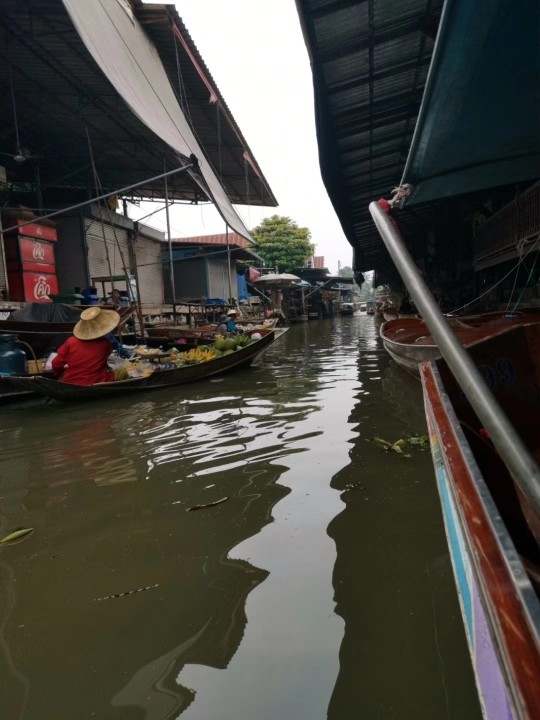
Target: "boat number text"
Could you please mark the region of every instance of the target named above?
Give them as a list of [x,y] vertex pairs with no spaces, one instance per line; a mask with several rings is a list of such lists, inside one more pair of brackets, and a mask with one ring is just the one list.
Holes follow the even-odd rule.
[[490,389],[493,390],[499,385],[510,385],[516,382],[516,374],[513,365],[505,358],[500,358],[496,360],[494,368],[485,364],[478,366],[478,370],[482,375]]

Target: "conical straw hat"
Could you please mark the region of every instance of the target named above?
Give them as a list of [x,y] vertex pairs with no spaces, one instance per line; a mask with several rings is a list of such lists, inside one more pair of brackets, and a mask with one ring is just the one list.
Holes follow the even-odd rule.
[[93,340],[104,336],[111,332],[120,323],[120,315],[115,311],[101,309],[100,307],[92,307],[85,310],[81,313],[80,319],[75,326],[73,332],[74,336],[81,340]]

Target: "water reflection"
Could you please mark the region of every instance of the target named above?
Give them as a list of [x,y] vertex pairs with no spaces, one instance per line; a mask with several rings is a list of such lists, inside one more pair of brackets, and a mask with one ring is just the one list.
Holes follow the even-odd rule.
[[358,398],[349,419],[361,435],[351,450],[350,463],[333,476],[332,486],[342,491],[346,507],[330,524],[328,531],[336,543],[337,555],[333,579],[337,613],[345,619],[346,627],[340,651],[340,672],[329,704],[328,717],[332,720],[355,720],[360,717],[384,720],[395,718],[480,720],[481,716],[472,675],[444,534],[429,452],[415,451],[408,460],[384,451],[369,440],[375,435],[392,441],[426,432],[418,382],[404,373],[388,359],[381,349],[377,352],[366,336],[366,352],[360,354],[358,362],[359,379],[369,384],[372,407]]
[[[161,393],[131,404],[128,400],[83,407],[34,405],[12,411],[1,416],[1,442],[6,451],[2,471],[0,529],[3,534],[18,526],[36,527],[35,541],[3,549],[0,583],[3,601],[1,657],[9,681],[6,707],[10,718],[42,718],[45,698],[48,716],[79,717],[82,699],[90,717],[165,718],[179,715],[193,700],[194,692],[176,680],[185,664],[226,668],[242,639],[246,624],[246,596],[268,576],[268,570],[229,552],[272,520],[273,506],[291,491],[277,481],[289,468],[286,458],[305,452],[322,429],[302,426],[308,416],[317,411],[318,374],[299,371],[291,383],[290,364],[278,351],[268,356],[269,365],[246,376],[232,376],[221,383],[184,389],[175,399]],[[227,496],[227,503],[193,513],[186,509]]]
[[[25,543],[0,549],[0,674],[7,679],[1,703],[2,717],[25,720],[92,718],[103,720],[186,720],[326,717],[344,720],[349,717],[386,718],[379,704],[383,662],[391,646],[413,654],[415,632],[422,647],[433,649],[433,630],[408,622],[398,632],[391,619],[406,617],[398,608],[414,604],[414,585],[437,589],[437,613],[443,612],[448,575],[434,491],[428,456],[399,469],[364,440],[371,435],[393,436],[421,421],[418,387],[410,390],[390,371],[371,318],[358,317],[295,327],[266,354],[260,367],[211,382],[158,393],[83,406],[45,406],[41,402],[0,411],[0,441],[4,450],[0,482],[0,536],[19,526],[37,528]],[[413,523],[415,540],[400,546],[403,526]],[[433,690],[437,700],[425,707],[441,708],[440,672]],[[226,502],[195,512],[186,510],[227,497]],[[437,615],[440,649],[446,625]],[[418,667],[424,673],[425,655],[421,649]],[[386,638],[380,631],[380,618],[389,628]],[[398,687],[412,682],[412,668]],[[388,667],[396,674],[399,662],[392,660]],[[445,668],[447,684],[452,692],[452,677]],[[418,552],[420,569],[411,561]]]

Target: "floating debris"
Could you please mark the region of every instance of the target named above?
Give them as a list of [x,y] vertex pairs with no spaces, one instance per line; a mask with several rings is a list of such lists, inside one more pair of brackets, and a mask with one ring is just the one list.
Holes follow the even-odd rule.
[[35,528],[19,528],[6,536],[0,540],[0,543],[5,544],[13,544],[22,541],[35,532]]
[[229,498],[230,497],[226,496],[216,501],[210,503],[193,506],[189,508],[187,508],[186,512],[194,511],[211,507],[213,507],[222,503],[223,503],[229,499]]
[[407,441],[410,445],[414,445],[419,446],[423,449],[429,448],[429,437],[426,435],[422,435],[420,436],[414,436],[408,437]]
[[160,584],[156,584],[139,588],[121,593],[111,595],[97,598],[94,598],[94,601],[97,602],[105,600],[114,599],[131,595],[145,591],[157,588]]
[[404,458],[409,458],[412,456],[409,454],[404,452],[404,450],[407,446],[408,440],[400,439],[392,443],[388,441],[383,438],[375,436],[371,440],[376,444],[387,452],[392,451]]

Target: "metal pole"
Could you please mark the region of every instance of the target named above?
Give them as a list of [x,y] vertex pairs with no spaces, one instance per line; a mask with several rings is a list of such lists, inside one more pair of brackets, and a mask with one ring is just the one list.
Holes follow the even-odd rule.
[[[192,162],[186,165],[133,184],[101,195],[83,202],[54,211],[39,218],[41,220],[48,219],[94,203],[98,203],[102,200],[115,195],[121,195],[130,190],[148,184],[155,182],[159,180],[189,169],[194,167]],[[2,231],[6,233],[36,222],[37,220],[33,219],[5,229]]]
[[2,224],[1,215],[0,216],[0,261],[3,267],[5,288],[6,294],[6,300],[9,299],[9,280],[8,276],[6,259],[4,237],[4,232],[2,228]]
[[[172,296],[173,314],[174,322],[176,325],[176,291],[174,273],[173,256],[171,232],[170,225],[169,202],[167,177],[167,173],[165,171],[164,178],[165,204],[167,233],[169,256],[169,269],[170,283]],[[164,170],[166,171],[165,162],[164,164]]]
[[229,228],[226,223],[226,233],[227,251],[228,273],[229,297],[229,303],[231,303],[233,298],[232,291],[231,268],[231,253],[229,243]]
[[399,273],[450,369],[469,401],[472,407],[488,431],[495,447],[522,491],[531,503],[536,512],[540,514],[540,470],[521,439],[486,385],[484,380],[438,306],[429,289],[417,270],[414,262],[404,243],[388,216],[376,202],[371,202],[369,208],[379,232]]

